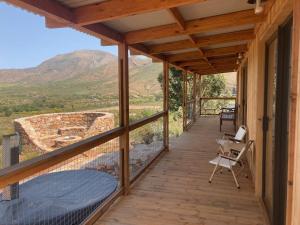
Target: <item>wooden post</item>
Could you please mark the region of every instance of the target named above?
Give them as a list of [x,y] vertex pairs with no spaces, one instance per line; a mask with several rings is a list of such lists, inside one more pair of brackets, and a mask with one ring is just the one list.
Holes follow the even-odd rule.
[[196,122],[196,76],[198,75],[194,74],[193,75],[193,122]]
[[201,75],[199,75],[199,116],[203,115],[202,114],[202,103],[201,88]]
[[119,139],[121,152],[120,150],[120,168],[121,170],[120,175],[121,185],[124,189],[124,195],[129,194],[130,184],[129,160],[129,79],[128,72],[129,74],[128,65],[128,45],[125,43],[120,43],[118,46],[118,55],[119,63],[118,61],[119,69],[119,117],[120,127],[125,127],[125,131],[123,135]]
[[182,105],[183,111],[183,131],[187,130],[186,129],[187,117],[187,111],[186,113],[187,105],[187,73],[185,70],[183,73],[183,107]]
[[[4,134],[2,143],[3,149],[3,156],[2,154],[3,162],[3,168],[12,166],[18,164],[19,162],[20,143],[19,136],[18,134],[13,134],[11,135],[5,135]],[[19,198],[19,184],[18,182],[4,188],[2,196],[3,200],[7,200],[8,201],[13,200]]]
[[291,87],[291,91],[290,95],[291,97],[290,106],[289,139],[288,171],[287,180],[288,178],[287,191],[287,197],[286,220],[286,225],[293,225],[300,224],[300,195],[299,191],[300,187],[300,124],[300,0],[293,0],[293,36],[292,59],[292,64]]
[[163,109],[166,113],[164,117],[163,118],[163,128],[164,144],[164,148],[167,150],[169,150],[169,65],[167,61],[164,61],[163,64],[163,97],[164,95]]

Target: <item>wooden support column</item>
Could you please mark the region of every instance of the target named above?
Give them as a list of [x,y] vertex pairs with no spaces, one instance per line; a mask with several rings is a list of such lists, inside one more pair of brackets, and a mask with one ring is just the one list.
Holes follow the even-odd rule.
[[201,84],[201,75],[199,75],[199,116],[201,116],[202,112],[201,113],[202,108],[202,104],[201,97],[202,99],[201,91],[201,87],[202,89]]
[[186,129],[187,121],[187,72],[185,71],[183,71],[183,107],[182,105],[183,111],[183,131],[187,130]]
[[166,113],[164,117],[163,118],[163,125],[164,143],[164,148],[167,150],[169,150],[169,65],[167,61],[164,61],[163,64],[163,86],[163,97],[164,95],[163,109]]
[[299,193],[300,187],[300,0],[293,0],[293,37],[292,64],[291,89],[290,117],[289,134],[289,144],[288,167],[288,173],[287,198],[286,221],[286,225],[295,225],[300,224],[300,191]]
[[118,46],[118,55],[119,63],[118,61],[119,69],[119,117],[120,127],[124,127],[125,131],[123,135],[121,135],[119,140],[120,144],[120,168],[121,170],[120,175],[121,185],[124,189],[124,195],[129,194],[130,183],[129,160],[129,77],[128,72],[129,74],[128,65],[128,45],[125,43],[120,43]]
[[193,121],[196,122],[196,102],[197,104],[196,97],[197,99],[196,92],[197,94],[196,90],[197,86],[196,88],[196,79],[197,77],[196,76],[198,75],[194,74],[193,75],[193,102],[194,100],[193,105]]

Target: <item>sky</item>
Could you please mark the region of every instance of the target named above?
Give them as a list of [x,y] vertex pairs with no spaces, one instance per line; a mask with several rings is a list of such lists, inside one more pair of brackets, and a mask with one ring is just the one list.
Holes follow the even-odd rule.
[[73,29],[68,28],[50,29],[46,28],[44,18],[21,9],[8,5],[4,2],[0,2],[0,69],[25,68],[34,67],[46,60],[57,55],[72,52],[78,50],[100,50],[109,52],[116,55],[117,51],[117,47],[104,47],[100,45],[100,40],[91,36],[79,32]]

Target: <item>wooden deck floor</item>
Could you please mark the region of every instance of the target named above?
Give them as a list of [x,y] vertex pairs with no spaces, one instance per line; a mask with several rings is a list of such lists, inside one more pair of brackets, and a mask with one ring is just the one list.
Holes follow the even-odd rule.
[[166,154],[146,172],[133,188],[130,195],[122,198],[101,218],[95,223],[99,225],[199,225],[265,225],[262,210],[253,192],[253,188],[250,180],[240,176],[241,190],[236,189],[231,174],[226,171],[225,174],[218,174],[215,178],[212,184],[207,183],[209,176],[213,169],[208,163],[209,160],[216,156],[217,145],[214,140],[222,135],[218,132],[218,120],[212,117],[200,118],[194,126],[180,137],[172,140],[170,152]]

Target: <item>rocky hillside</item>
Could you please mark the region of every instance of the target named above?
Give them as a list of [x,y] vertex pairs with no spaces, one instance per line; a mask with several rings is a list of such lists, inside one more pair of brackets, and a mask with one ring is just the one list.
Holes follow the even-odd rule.
[[[72,83],[101,82],[103,90],[106,90],[105,86],[107,82],[111,85],[115,82],[117,82],[118,72],[117,61],[117,57],[109,53],[100,51],[89,51],[78,51],[67,54],[59,55],[45,61],[38,66],[33,68],[21,69],[0,70],[0,83],[5,84],[28,85],[44,85],[56,82],[64,81],[67,86],[67,82]],[[137,82],[134,86],[137,87],[137,91],[144,91],[146,88],[139,88],[149,86],[149,82],[153,78],[153,84],[157,83],[156,79],[162,68],[160,64],[152,64],[149,59],[142,57],[130,57],[130,77]],[[151,85],[155,89],[152,91],[156,92],[160,85]]]

